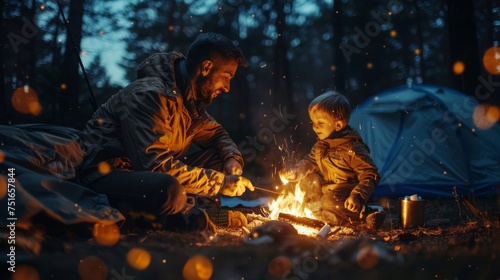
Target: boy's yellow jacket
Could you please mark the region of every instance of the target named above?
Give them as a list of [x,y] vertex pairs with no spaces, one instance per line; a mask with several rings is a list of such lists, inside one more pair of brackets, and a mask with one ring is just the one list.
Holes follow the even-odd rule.
[[352,188],[351,195],[358,195],[364,205],[367,202],[374,190],[380,180],[378,169],[375,165],[370,155],[369,149],[356,131],[348,126],[333,138],[322,140],[318,140],[312,148],[309,154],[302,159],[298,164],[298,173],[303,176],[316,171],[322,174],[323,184],[322,189],[324,193],[329,190],[341,187],[343,188],[347,187]]

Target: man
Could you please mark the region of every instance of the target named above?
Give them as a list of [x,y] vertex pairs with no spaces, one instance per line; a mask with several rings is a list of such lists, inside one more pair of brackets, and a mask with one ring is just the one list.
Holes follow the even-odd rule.
[[[225,130],[206,111],[204,106],[210,104],[215,97],[230,90],[230,82],[239,67],[248,65],[242,53],[229,39],[217,33],[201,33],[189,48],[186,57],[177,52],[154,54],[138,66],[136,80],[114,95],[96,111],[86,125],[83,145],[86,155],[80,174],[81,182],[98,192],[107,195],[111,205],[123,212],[147,213],[157,215],[157,219],[168,225],[172,214],[187,213],[192,206],[187,201],[187,194],[210,196],[218,194],[229,196],[240,196],[248,189],[253,191],[253,186],[249,180],[241,176],[243,169],[243,157]],[[192,143],[202,150],[186,157],[185,155]]]

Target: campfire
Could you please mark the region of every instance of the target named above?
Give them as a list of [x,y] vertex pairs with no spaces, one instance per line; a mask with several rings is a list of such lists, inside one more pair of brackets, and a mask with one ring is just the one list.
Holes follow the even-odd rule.
[[[270,212],[269,217],[272,220],[280,220],[288,222],[296,228],[299,234],[310,236],[314,236],[318,234],[318,230],[322,228],[325,224],[325,223],[318,220],[314,217],[311,210],[304,204],[305,193],[298,183],[289,191],[283,193],[274,200],[270,202],[269,207]],[[288,182],[283,178],[281,178],[283,183],[285,184]]]
[[[269,212],[265,217],[258,214],[250,214],[246,216],[251,220],[260,220],[264,222],[271,221],[281,221],[289,223],[296,229],[298,234],[309,236],[320,236],[324,238],[330,231],[330,227],[323,222],[315,218],[312,210],[307,207],[306,199],[306,192],[301,186],[299,181],[293,185],[287,180],[283,174],[279,174],[282,186],[276,186],[276,190],[282,189],[280,192],[261,188],[256,188],[279,195],[268,204]],[[284,144],[277,147],[286,154],[282,158],[283,167],[287,166],[290,167],[295,166],[298,162],[301,156],[288,149],[288,143],[285,138]]]

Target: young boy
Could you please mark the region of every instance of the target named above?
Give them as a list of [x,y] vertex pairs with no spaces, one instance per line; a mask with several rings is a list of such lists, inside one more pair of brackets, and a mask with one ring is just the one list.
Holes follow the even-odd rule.
[[366,223],[369,228],[380,228],[385,218],[385,213],[373,210],[365,206],[379,181],[379,175],[378,170],[370,156],[369,149],[364,143],[358,133],[348,125],[351,110],[349,101],[343,95],[336,92],[327,92],[317,97],[311,101],[308,110],[313,129],[319,139],[309,153],[292,168],[286,168],[280,171],[280,177],[292,182],[300,181],[301,186],[305,187],[310,200],[313,212],[317,218],[323,220],[331,225],[344,225],[356,221]]

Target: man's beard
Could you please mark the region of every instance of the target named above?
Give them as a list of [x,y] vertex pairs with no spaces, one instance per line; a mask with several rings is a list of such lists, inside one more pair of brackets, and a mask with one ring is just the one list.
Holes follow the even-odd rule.
[[213,99],[212,97],[213,89],[214,89],[213,84],[212,84],[210,79],[211,75],[205,77],[201,76],[197,79],[196,83],[196,87],[195,92],[197,102],[201,102],[206,105],[210,105],[211,104]]

